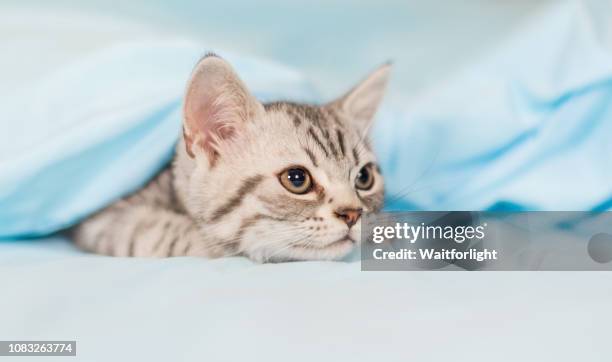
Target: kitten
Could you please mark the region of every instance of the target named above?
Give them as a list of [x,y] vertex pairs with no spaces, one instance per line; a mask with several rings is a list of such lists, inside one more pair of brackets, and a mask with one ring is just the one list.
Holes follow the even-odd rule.
[[72,230],[75,243],[86,250],[106,255],[166,257],[171,256],[197,256],[213,258],[240,254],[258,262],[320,259],[327,260],[338,259],[349,253],[360,239],[360,218],[363,213],[379,210],[383,202],[383,180],[367,138],[367,131],[386,87],[390,65],[383,65],[340,99],[321,106],[283,102],[262,104],[252,96],[227,62],[212,54],[203,58],[195,68],[189,81],[183,107],[183,135],[178,144],[173,162],[141,190],[113,204],[82,222]]

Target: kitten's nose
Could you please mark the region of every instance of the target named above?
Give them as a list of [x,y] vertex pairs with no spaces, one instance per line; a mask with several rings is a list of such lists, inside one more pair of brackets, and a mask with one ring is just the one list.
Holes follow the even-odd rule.
[[340,208],[335,211],[336,218],[337,217],[342,220],[347,224],[349,228],[353,226],[359,219],[362,213],[362,208]]

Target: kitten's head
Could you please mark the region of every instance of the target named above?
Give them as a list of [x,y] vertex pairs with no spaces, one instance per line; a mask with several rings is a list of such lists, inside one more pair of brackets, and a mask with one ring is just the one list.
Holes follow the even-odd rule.
[[227,62],[216,56],[207,56],[196,66],[189,83],[184,104],[184,137],[180,147],[184,150],[177,163],[184,177],[182,199],[189,213],[197,220],[208,243],[215,245],[218,255],[242,254],[258,261],[337,259],[343,257],[353,249],[360,238],[360,217],[365,213],[380,209],[383,202],[383,179],[367,137],[368,130],[384,91],[390,66],[382,66],[344,96],[326,105],[309,105],[284,102],[262,104],[252,96]]

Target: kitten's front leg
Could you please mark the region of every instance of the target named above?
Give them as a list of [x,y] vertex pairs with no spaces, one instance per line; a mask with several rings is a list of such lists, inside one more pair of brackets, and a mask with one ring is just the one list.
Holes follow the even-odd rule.
[[78,225],[73,231],[73,237],[78,246],[86,250],[101,254],[119,256],[162,257],[183,256],[218,257],[217,252],[207,246],[203,236],[192,219],[185,215],[166,209],[154,206],[144,205],[119,205],[109,207]]

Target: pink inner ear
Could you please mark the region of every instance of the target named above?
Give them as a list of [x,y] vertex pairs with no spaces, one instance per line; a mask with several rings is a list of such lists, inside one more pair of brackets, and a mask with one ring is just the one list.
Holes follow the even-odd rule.
[[235,114],[236,107],[232,105],[232,100],[215,93],[215,89],[197,89],[197,85],[193,85],[195,89],[191,89],[187,96],[185,114],[185,118],[187,130],[185,138],[188,154],[193,155],[193,149],[194,145],[204,151],[211,158],[217,155],[218,141],[228,139],[234,135],[238,114]]
[[[217,145],[217,141],[230,138],[234,133],[234,120],[232,120],[226,109],[227,105],[212,101],[206,101],[196,106],[197,109],[194,113],[196,122],[193,129],[198,135],[197,145],[209,153],[214,151]],[[204,98],[209,100],[212,98]]]

